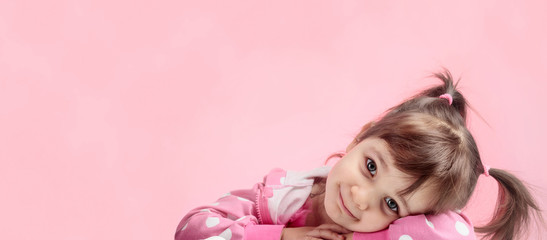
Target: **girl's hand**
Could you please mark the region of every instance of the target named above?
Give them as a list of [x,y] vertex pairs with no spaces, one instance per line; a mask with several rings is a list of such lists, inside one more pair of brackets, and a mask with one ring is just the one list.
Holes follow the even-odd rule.
[[345,238],[345,240],[353,240],[353,232],[348,233],[344,234]]
[[347,238],[342,234],[346,234],[351,236],[352,232],[336,224],[324,224],[317,227],[308,227],[288,228],[284,228],[282,234],[281,239],[284,240],[343,240]]

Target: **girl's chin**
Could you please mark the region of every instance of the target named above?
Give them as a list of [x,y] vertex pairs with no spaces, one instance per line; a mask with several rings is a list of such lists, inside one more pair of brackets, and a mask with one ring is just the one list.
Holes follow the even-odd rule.
[[324,222],[329,223],[334,223],[342,226],[343,222],[344,224],[342,217],[343,219],[343,213],[339,211],[339,209],[334,208],[332,209],[324,209],[326,210],[324,216],[326,218]]
[[325,224],[327,222],[332,222],[336,223],[337,222],[333,220],[337,218],[338,217],[335,217],[340,215],[340,213],[336,213],[336,209],[332,209],[332,205],[331,207],[324,206],[323,210],[324,212],[324,214],[322,214],[325,219],[324,220]]

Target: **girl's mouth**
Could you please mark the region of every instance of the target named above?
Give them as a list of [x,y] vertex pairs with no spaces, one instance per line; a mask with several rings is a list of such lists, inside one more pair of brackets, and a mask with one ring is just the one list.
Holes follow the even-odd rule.
[[339,197],[340,203],[343,209],[347,214],[356,219],[357,219],[349,210],[345,205],[341,194],[341,190],[339,193]]

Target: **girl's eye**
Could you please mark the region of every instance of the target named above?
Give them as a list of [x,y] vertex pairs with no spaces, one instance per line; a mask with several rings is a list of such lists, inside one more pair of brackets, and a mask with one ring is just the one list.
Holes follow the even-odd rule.
[[390,209],[395,212],[398,212],[398,206],[396,202],[391,198],[387,197],[386,199],[385,197],[385,201],[389,209]]
[[372,175],[374,176],[375,175],[377,170],[376,165],[374,161],[370,159],[367,159],[366,166],[368,170],[371,174]]

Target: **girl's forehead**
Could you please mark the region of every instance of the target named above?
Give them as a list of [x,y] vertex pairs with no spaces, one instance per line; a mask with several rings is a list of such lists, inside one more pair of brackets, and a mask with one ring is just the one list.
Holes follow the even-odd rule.
[[365,148],[368,149],[378,151],[384,151],[388,150],[389,145],[388,144],[386,141],[378,137],[373,136],[362,140],[359,144],[360,145]]
[[434,196],[434,192],[432,188],[428,188],[424,186],[421,187],[421,188],[406,196],[408,205],[409,207],[409,215],[421,214],[429,212],[432,208],[431,203]]

